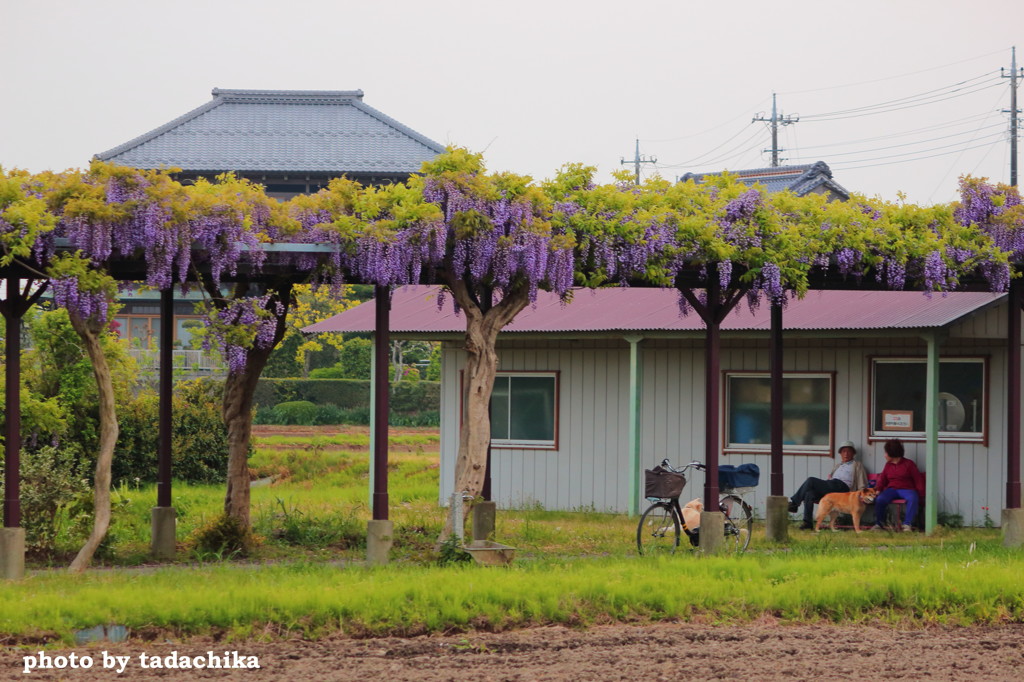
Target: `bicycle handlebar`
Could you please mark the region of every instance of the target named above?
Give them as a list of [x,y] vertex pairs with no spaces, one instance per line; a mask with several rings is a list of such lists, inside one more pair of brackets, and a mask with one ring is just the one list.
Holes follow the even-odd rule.
[[661,466],[666,469],[675,473],[682,473],[691,468],[694,468],[700,471],[705,471],[707,466],[703,463],[698,461],[693,461],[681,467],[677,468],[672,466],[668,458],[664,458],[661,463]]

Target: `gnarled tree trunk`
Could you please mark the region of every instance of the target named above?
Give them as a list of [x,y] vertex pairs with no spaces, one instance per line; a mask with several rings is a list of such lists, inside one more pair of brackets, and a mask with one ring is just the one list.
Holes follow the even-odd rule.
[[[467,518],[472,500],[480,495],[485,480],[487,451],[491,436],[489,406],[498,367],[498,358],[495,347],[497,335],[529,302],[528,293],[525,287],[514,288],[499,302],[486,310],[482,308],[462,280],[449,281],[449,287],[466,317],[467,328],[465,349],[468,355],[465,371],[466,391],[458,454],[456,463],[454,491],[462,492],[464,501],[463,518]],[[442,542],[454,532],[450,515],[440,538]]]
[[252,409],[256,385],[273,349],[277,347],[285,333],[292,285],[286,282],[277,286],[269,304],[272,309],[276,301],[284,304],[283,312],[277,316],[275,334],[272,342],[268,348],[255,348],[248,350],[245,367],[239,371],[229,371],[225,384],[222,406],[222,415],[228,435],[228,456],[226,490],[224,506],[225,515],[235,519],[245,528],[250,528],[250,481],[248,465],[252,426]]
[[97,549],[103,540],[109,528],[111,517],[111,471],[113,454],[119,430],[116,414],[113,383],[110,369],[100,342],[103,324],[91,318],[85,320],[69,309],[69,317],[73,328],[82,340],[92,365],[99,395],[99,440],[94,485],[94,520],[91,534],[70,565],[69,572],[82,572],[88,567]]

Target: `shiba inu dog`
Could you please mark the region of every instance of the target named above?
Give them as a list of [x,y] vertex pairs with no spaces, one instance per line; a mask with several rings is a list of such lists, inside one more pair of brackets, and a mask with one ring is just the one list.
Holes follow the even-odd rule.
[[860,533],[860,519],[868,504],[874,502],[877,492],[872,488],[866,488],[846,493],[830,493],[821,498],[819,503],[815,526],[815,531],[819,532],[826,516],[830,517],[830,529],[836,531],[835,523],[839,514],[850,514],[853,518],[855,532]]

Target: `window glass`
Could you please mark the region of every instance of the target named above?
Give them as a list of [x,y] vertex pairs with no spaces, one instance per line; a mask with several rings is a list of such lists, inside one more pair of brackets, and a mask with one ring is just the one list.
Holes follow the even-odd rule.
[[[926,395],[926,363],[924,359],[876,359],[873,368],[873,431],[878,434],[923,434],[925,430]],[[955,360],[940,360],[938,388],[939,392],[938,418],[940,432],[952,436],[959,434],[980,436],[984,430],[985,365],[983,359],[959,359]]]
[[512,373],[497,375],[491,401],[491,418],[492,442],[504,445],[524,444],[529,445],[549,445],[555,443],[556,380],[554,374],[525,374]]
[[[786,450],[808,451],[829,450],[831,439],[832,381],[829,375],[792,375],[783,377],[783,442]],[[726,397],[726,430],[729,448],[738,449],[765,449],[770,446],[770,377],[762,374],[731,374],[727,376]]]

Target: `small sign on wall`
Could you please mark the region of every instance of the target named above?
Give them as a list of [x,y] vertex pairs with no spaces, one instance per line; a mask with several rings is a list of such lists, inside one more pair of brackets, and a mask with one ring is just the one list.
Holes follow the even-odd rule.
[[913,412],[904,410],[882,410],[882,430],[891,431],[913,431]]

